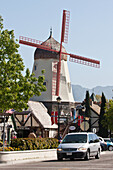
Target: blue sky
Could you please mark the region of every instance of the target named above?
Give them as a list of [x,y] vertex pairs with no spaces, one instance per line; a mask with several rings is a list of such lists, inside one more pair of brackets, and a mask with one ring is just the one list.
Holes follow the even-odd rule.
[[[71,82],[73,84],[78,84],[84,87],[88,88],[92,88],[96,86],[102,86],[113,85],[113,32],[113,0],[0,0],[0,14],[4,20],[4,28],[11,30],[13,29],[15,34],[15,38],[19,40],[19,36],[25,36],[39,40],[44,41],[49,37],[50,31],[51,26],[53,30],[53,36],[56,40],[60,42],[61,32],[62,15],[63,9],[70,10],[70,20],[68,40],[68,44],[63,44],[68,52],[90,58],[100,60],[101,64],[99,69],[74,63],[68,61],[68,64]],[[19,52],[24,60],[25,68],[32,70],[34,59],[34,54],[35,48],[26,46],[24,45],[20,45]]]

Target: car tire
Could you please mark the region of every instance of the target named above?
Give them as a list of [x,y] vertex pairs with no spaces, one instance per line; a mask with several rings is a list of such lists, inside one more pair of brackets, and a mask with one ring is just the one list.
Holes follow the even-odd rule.
[[100,150],[98,150],[97,155],[96,154],[95,159],[99,159],[100,157]]
[[87,150],[86,155],[84,159],[87,160],[89,160],[90,156],[90,154],[89,150]]
[[109,151],[113,151],[113,146],[110,145],[108,148]]

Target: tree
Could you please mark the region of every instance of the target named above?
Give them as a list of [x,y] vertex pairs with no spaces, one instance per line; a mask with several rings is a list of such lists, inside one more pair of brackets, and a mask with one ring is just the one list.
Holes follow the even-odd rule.
[[96,98],[98,102],[101,102],[101,97],[103,96],[100,95],[96,95]]
[[44,76],[44,70],[42,71],[42,75],[38,77],[39,78],[34,77],[34,73],[30,74],[30,73],[29,69],[26,69],[26,72],[24,77],[22,74],[23,70],[24,72],[24,67],[25,67],[22,59],[18,52],[19,45],[15,39],[14,32],[13,30],[9,31],[6,29],[7,30],[3,30],[3,20],[1,16],[0,17],[0,108],[2,111],[3,112],[12,108],[18,111],[21,111],[28,108],[27,104],[30,98],[34,95],[41,95],[41,92],[46,91],[46,87],[43,85],[45,77]]
[[105,118],[104,113],[105,115],[105,111],[106,99],[104,95],[104,93],[102,93],[101,102],[101,106],[99,120],[99,135],[102,137],[108,137],[108,126],[107,128],[108,124],[106,127],[103,125],[103,122]]
[[86,91],[85,105],[85,115],[86,117],[90,117],[91,115],[90,102],[89,91]]
[[113,100],[110,100],[109,103],[106,104],[105,108],[105,112],[104,116],[105,118],[103,122],[103,125],[106,127],[107,126],[109,130],[113,131]]

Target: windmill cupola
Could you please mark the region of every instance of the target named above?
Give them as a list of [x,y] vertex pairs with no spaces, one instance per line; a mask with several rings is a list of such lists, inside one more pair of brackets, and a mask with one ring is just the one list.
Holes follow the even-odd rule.
[[[34,56],[35,61],[37,59],[51,59],[49,58],[55,59],[59,59],[59,54],[55,52],[51,51],[49,51],[42,49],[37,48],[35,51]],[[60,43],[55,40],[52,36],[52,30],[50,30],[50,35],[48,39],[41,44],[44,45],[52,47],[50,48],[57,51],[60,51]],[[67,55],[66,54],[62,54],[62,58],[60,59],[67,61]],[[64,47],[62,47],[62,52],[63,52],[67,53]]]

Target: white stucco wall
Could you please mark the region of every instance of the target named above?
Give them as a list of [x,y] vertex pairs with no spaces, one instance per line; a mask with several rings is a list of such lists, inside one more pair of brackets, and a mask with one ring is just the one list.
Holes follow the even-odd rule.
[[[61,69],[61,74],[60,89],[60,95],[62,99],[62,101],[70,102],[74,102],[74,98],[73,97],[71,84],[70,79],[69,72],[68,68],[67,61],[62,60]],[[62,75],[64,79],[65,77],[65,81],[62,80]]]
[[[51,59],[38,59],[34,61],[33,72],[34,72],[36,77],[39,77],[37,76],[41,75],[41,70],[44,69],[45,69],[45,78],[47,90],[46,92],[42,92],[41,96],[38,97],[36,96],[33,97],[32,100],[37,101],[56,101],[57,96],[53,95],[52,94],[52,86],[53,70],[53,63],[59,60]],[[68,70],[67,61],[62,60],[61,63],[61,71],[60,88],[59,95],[62,99],[62,101],[70,102],[74,102],[70,80],[69,72]],[[36,67],[36,71],[35,69]]]
[[[54,59],[37,59],[39,60],[35,60],[33,68],[33,72],[34,72],[36,77],[40,77],[38,76],[41,75],[41,70],[45,69],[45,78],[47,90],[46,92],[42,92],[41,96],[37,97],[38,96],[35,96],[31,99],[35,100],[40,101],[51,101],[52,99],[52,89],[51,91],[52,87],[52,82],[51,84],[52,80],[52,64],[51,64],[53,60]],[[34,65],[35,67],[36,65],[36,71],[35,69]]]

